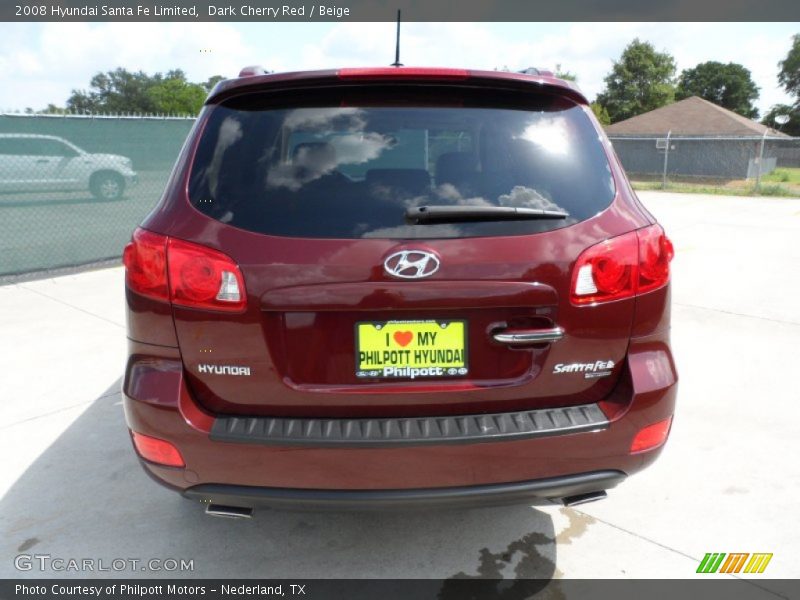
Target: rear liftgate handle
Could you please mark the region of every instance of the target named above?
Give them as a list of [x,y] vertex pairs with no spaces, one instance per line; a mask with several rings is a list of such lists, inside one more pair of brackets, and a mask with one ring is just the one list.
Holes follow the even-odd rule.
[[520,347],[557,342],[564,336],[564,330],[558,327],[542,329],[503,329],[492,334],[494,341],[506,345],[513,347]]

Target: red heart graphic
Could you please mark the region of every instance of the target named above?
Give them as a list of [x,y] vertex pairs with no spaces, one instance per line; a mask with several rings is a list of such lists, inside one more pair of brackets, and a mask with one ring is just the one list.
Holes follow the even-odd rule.
[[398,331],[393,334],[394,339],[401,347],[405,347],[412,341],[413,337],[413,333],[410,331]]

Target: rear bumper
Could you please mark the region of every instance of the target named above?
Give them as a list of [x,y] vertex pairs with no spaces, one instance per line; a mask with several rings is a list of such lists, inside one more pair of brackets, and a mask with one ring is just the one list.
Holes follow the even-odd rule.
[[[175,444],[187,465],[179,469],[143,462],[144,469],[157,481],[187,495],[220,504],[243,505],[242,498],[261,504],[298,507],[302,503],[339,507],[346,506],[454,503],[458,505],[503,503],[560,497],[604,489],[653,463],[663,447],[631,454],[631,443],[640,429],[673,416],[678,381],[667,342],[659,341],[637,344],[636,351],[629,351],[626,368],[615,389],[600,405],[606,421],[575,431],[546,432],[518,431],[519,435],[470,435],[434,440],[420,440],[418,431],[411,440],[397,438],[374,443],[365,432],[359,440],[287,439],[288,430],[280,441],[264,436],[269,420],[254,420],[256,428],[264,426],[260,439],[249,439],[237,426],[231,426],[227,440],[215,418],[201,410],[187,389],[177,349],[133,343],[123,388],[127,425],[134,431]],[[588,473],[591,490],[583,487]]]
[[460,508],[522,504],[533,504],[539,501],[575,496],[612,488],[625,479],[626,475],[619,471],[601,471],[537,480],[511,483],[426,489],[351,490],[290,489],[211,484],[193,486],[183,491],[183,496],[208,504],[253,508],[262,507],[279,509],[342,510],[376,510]]
[[214,420],[210,433],[211,441],[248,444],[359,448],[387,448],[514,441],[540,437],[598,431],[608,426],[608,419],[596,403],[576,406],[490,414],[405,418],[363,418],[359,419],[248,417],[220,416]]

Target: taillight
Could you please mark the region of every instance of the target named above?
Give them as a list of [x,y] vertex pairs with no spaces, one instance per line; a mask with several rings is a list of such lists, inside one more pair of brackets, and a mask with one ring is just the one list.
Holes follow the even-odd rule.
[[572,303],[577,304],[584,304],[616,300],[632,296],[635,292],[637,252],[637,238],[634,232],[607,240],[589,248],[580,255],[573,271],[572,284]]
[[126,246],[123,256],[126,272],[126,283],[131,290],[137,293],[181,306],[221,311],[240,312],[246,308],[246,296],[243,277],[238,266],[231,258],[219,251],[200,245],[160,235],[138,228],[134,233],[132,242]]
[[134,432],[131,432],[134,445],[139,455],[146,460],[155,463],[166,466],[175,467],[184,467],[185,463],[178,449],[172,444],[166,441]]
[[674,255],[674,250],[671,242],[666,236],[662,228],[657,225],[653,225],[637,232],[639,240],[639,270],[638,293],[642,293],[656,289],[666,284],[669,279],[669,265]]
[[141,229],[136,229],[130,243],[125,247],[123,255],[123,262],[126,268],[126,282],[129,289],[142,295],[165,301],[169,300],[166,260],[166,250],[167,238],[163,236]]
[[663,444],[667,438],[671,427],[672,417],[658,422],[643,428],[635,435],[630,448],[630,453],[634,453],[641,452],[653,449]]
[[584,251],[577,260],[573,270],[571,288],[571,302],[576,305],[594,304],[622,299],[657,289],[667,284],[669,280],[669,264],[674,254],[672,245],[659,225],[655,224],[646,228],[609,239],[593,246]]
[[168,268],[172,303],[176,305],[227,311],[243,311],[246,304],[243,278],[239,268],[233,260],[221,252],[195,244],[176,239],[170,238],[168,242]]
[[417,79],[423,78],[440,79],[464,79],[468,78],[470,74],[468,70],[452,68],[399,67],[379,67],[375,68],[344,68],[339,70],[337,74],[340,79]]

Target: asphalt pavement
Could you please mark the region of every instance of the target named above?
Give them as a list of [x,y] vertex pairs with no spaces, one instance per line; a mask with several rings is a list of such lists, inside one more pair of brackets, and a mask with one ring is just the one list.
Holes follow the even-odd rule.
[[0,457],[0,577],[79,577],[87,573],[16,569],[15,557],[32,554],[110,562],[115,559],[192,561],[190,570],[179,572],[131,569],[97,575],[128,577],[401,577],[444,578],[457,576],[646,578],[731,577],[726,575],[694,575],[698,565],[707,552],[768,552],[774,555],[764,574],[748,576],[755,597],[779,597],[769,579],[799,577],[800,523],[797,514],[800,481],[798,421],[797,351],[800,339],[800,199],[705,196],[652,192],[639,194],[674,240],[673,347],[681,380],[672,436],[657,463],[610,492],[604,501],[573,508],[524,506],[426,513],[295,513],[260,511],[249,522],[208,518],[200,507],[152,483],[136,463],[124,425],[119,386],[126,350],[121,267],[0,287]]

